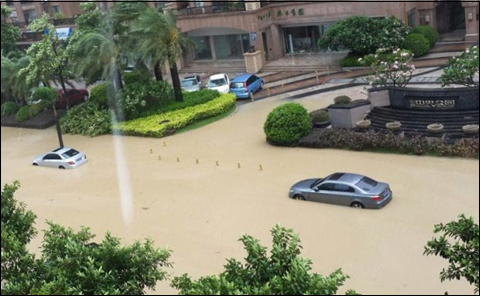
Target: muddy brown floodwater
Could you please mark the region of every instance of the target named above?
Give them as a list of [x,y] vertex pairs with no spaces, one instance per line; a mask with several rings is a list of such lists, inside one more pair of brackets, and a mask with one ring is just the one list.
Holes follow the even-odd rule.
[[[275,148],[266,144],[262,128],[267,114],[284,100],[269,99],[240,107],[237,113],[225,119],[200,129],[164,139],[123,137],[125,159],[131,179],[134,218],[130,226],[122,222],[113,136],[105,136],[92,139],[80,136],[65,136],[66,145],[85,151],[91,163],[75,171],[66,171],[30,167],[32,157],[56,147],[55,129],[39,131],[1,128],[1,184],[20,179],[22,187],[16,196],[38,215],[38,228],[44,229],[46,219],[77,229],[81,226],[88,226],[100,237],[108,230],[128,244],[137,239],[152,238],[158,247],[169,246],[173,251],[174,269],[169,271],[174,275],[188,273],[195,277],[219,273],[227,257],[244,258],[242,247],[238,240],[241,235],[247,233],[261,239],[264,244],[270,245],[269,230],[278,223],[295,230],[302,238],[305,256],[313,259],[315,272],[327,274],[341,267],[351,278],[345,286],[366,294],[442,294],[446,291],[461,294],[471,294],[474,289],[464,282],[439,283],[439,271],[448,264],[439,258],[423,257],[423,247],[431,237],[434,223],[453,221],[461,212],[479,219],[479,162],[475,160],[452,159],[349,152],[345,151]],[[379,211],[359,211],[348,208],[289,200],[287,195],[290,186],[300,179],[324,176],[337,171],[357,172],[391,183],[396,199],[386,208]],[[358,88],[300,100],[310,110],[327,106],[339,93],[358,97]],[[168,294],[173,292],[168,283],[160,283],[156,293]],[[37,251],[40,241],[38,237],[31,245]]]

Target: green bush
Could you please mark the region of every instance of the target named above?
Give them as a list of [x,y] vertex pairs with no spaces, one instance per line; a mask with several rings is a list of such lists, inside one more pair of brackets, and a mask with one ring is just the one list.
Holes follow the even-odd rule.
[[58,12],[54,14],[54,19],[59,20],[65,19],[66,17],[62,12]]
[[111,131],[111,118],[110,111],[106,110],[101,110],[94,104],[87,104],[89,103],[73,107],[61,118],[60,122],[63,133],[77,134],[94,137],[110,133]]
[[479,71],[479,49],[478,45],[468,49],[459,57],[454,57],[448,61],[448,67],[446,67],[442,75],[441,79],[443,86],[448,86],[452,84],[456,84],[463,85],[469,87],[474,87],[479,85],[477,80],[474,78],[478,77]]
[[19,107],[13,102],[7,102],[1,105],[1,115],[2,117],[7,116],[9,116],[17,113],[19,109]]
[[406,40],[403,46],[406,49],[411,51],[416,57],[420,57],[425,55],[429,52],[430,48],[430,44],[429,42],[423,35],[419,34],[409,34],[411,35],[407,36]]
[[38,104],[31,105],[30,108],[30,117],[33,118],[34,118],[44,110],[45,106],[43,103],[36,103]]
[[3,105],[6,101],[6,97],[5,93],[2,92],[1,95],[1,104]]
[[431,48],[434,46],[439,39],[440,35],[439,34],[436,30],[429,26],[417,26],[413,31],[412,33],[415,34],[420,34],[424,36],[429,42]]
[[32,97],[34,102],[41,102],[39,103],[43,105],[41,106],[53,106],[58,99],[58,94],[57,90],[54,89],[49,87],[39,87],[35,89],[35,90]]
[[380,48],[397,48],[401,46],[405,40],[406,36],[410,33],[410,28],[395,17],[379,18],[372,18],[364,16],[355,16],[344,19],[329,28],[323,38],[319,39],[319,46],[324,49],[340,50],[346,48],[350,49],[354,55],[362,56],[374,53]]
[[151,81],[145,84],[138,83],[134,83],[127,85],[124,87],[120,101],[120,108],[126,120],[132,120],[143,116],[147,112],[161,108],[166,106],[174,101],[174,97],[173,90],[167,82],[162,81],[160,82],[151,80]]
[[312,124],[307,111],[303,106],[295,103],[288,103],[274,109],[268,116],[267,120],[264,126],[264,130],[267,137],[267,141],[273,145],[284,146],[293,146],[298,143],[299,139],[309,134],[312,128]]
[[330,116],[328,112],[329,111],[321,110],[316,110],[318,111],[311,112],[309,115],[312,122],[313,123],[319,123],[326,122],[330,121]]
[[337,105],[347,105],[351,103],[352,101],[353,100],[349,97],[344,95],[342,96],[337,97],[334,99],[334,103]]
[[108,109],[109,99],[109,97],[114,95],[114,88],[112,83],[110,82],[105,82],[97,86],[93,87],[90,93],[89,102],[96,105],[99,110],[104,110]]
[[232,94],[225,94],[207,103],[174,111],[159,114],[126,122],[120,123],[115,129],[123,134],[134,136],[151,137],[160,138],[173,133],[177,130],[185,127],[189,125],[227,112],[234,108],[236,103],[236,97]]
[[19,122],[24,122],[30,119],[31,119],[30,108],[31,107],[27,105],[20,108],[16,115],[16,120]]
[[127,85],[135,83],[146,84],[152,81],[152,77],[150,73],[145,71],[135,70],[135,71],[124,73],[123,77],[125,85],[126,84]]
[[363,67],[363,64],[358,60],[363,57],[353,54],[349,54],[348,56],[344,58],[341,62],[341,67]]

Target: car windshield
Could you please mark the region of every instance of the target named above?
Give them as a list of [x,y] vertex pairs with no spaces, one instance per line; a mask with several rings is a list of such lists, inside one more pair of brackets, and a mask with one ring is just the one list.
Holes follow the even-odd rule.
[[68,159],[73,157],[79,154],[79,152],[73,149],[71,149],[66,152],[62,154],[63,158]]
[[311,188],[314,188],[318,186],[322,183],[324,179],[320,179],[316,181],[312,184]]
[[182,86],[184,87],[193,86],[196,84],[195,81],[196,80],[183,80],[182,82]]
[[226,85],[226,80],[223,78],[219,79],[217,79],[211,80],[209,82],[209,87],[218,87]]
[[375,181],[367,177],[365,177],[357,183],[356,186],[367,192],[369,192],[373,190],[374,188],[378,186],[378,182]]
[[242,82],[235,82],[231,84],[231,88],[244,88],[244,83]]

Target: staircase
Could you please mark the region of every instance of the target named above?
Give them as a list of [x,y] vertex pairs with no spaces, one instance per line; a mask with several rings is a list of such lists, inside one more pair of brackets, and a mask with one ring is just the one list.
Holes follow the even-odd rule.
[[322,72],[336,72],[341,70],[341,66],[334,66],[310,65],[270,65],[268,64],[262,68],[262,72],[317,72],[315,71]]
[[462,129],[464,125],[479,124],[479,110],[471,111],[445,111],[441,112],[423,111],[401,110],[393,109],[386,107],[376,107],[366,118],[372,121],[372,127],[378,130],[382,130],[386,129],[385,125],[390,122],[397,121],[401,122],[404,129],[407,135],[411,135],[416,133],[425,135],[428,133],[427,126],[431,124],[438,123],[445,125],[445,131],[450,138],[461,138],[465,136]]

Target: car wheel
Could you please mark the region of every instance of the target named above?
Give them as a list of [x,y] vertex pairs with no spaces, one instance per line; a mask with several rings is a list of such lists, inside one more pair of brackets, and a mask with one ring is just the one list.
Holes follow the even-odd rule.
[[37,163],[33,163],[33,166],[38,166],[38,164]]
[[353,208],[360,209],[365,209],[365,206],[362,204],[357,202],[353,202],[355,203],[352,203],[351,207]]
[[65,170],[65,167],[61,166],[58,168],[61,170]]
[[293,199],[301,201],[306,201],[305,197],[304,197],[301,195],[295,195]]

